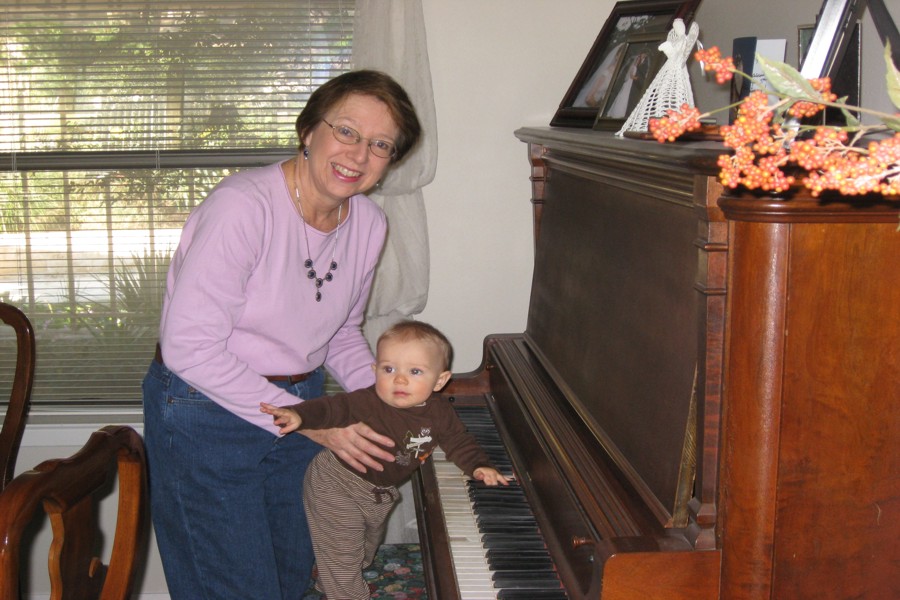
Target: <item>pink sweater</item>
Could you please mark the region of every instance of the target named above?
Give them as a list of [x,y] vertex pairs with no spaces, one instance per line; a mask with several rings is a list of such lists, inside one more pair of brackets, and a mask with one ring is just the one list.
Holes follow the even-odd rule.
[[[376,265],[386,236],[386,217],[379,207],[362,194],[350,198],[348,217],[339,230],[333,281],[324,283],[321,302],[315,302],[315,286],[303,264],[307,254],[303,224],[295,209],[280,164],[244,171],[223,179],[188,218],[170,267],[160,329],[161,352],[168,368],[232,413],[277,435],[270,416],[258,412],[260,401],[280,406],[296,404],[296,398],[267,381],[263,376],[305,373],[324,364],[340,384],[349,391],[374,384],[372,352],[360,331]],[[326,234],[307,226],[309,249],[319,276],[324,275],[331,260],[335,231]]]

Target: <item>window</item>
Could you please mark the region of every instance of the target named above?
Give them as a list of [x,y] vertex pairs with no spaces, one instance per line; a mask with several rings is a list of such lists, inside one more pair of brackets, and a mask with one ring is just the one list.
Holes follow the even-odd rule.
[[[157,0],[5,0],[0,16],[0,299],[21,307],[33,322],[37,336],[37,373],[33,396],[34,403],[105,403],[140,400],[140,383],[155,347],[166,270],[186,215],[223,176],[240,168],[272,163],[297,151],[294,123],[310,92],[328,79],[350,68],[353,0],[183,0],[177,3]],[[6,401],[13,360],[14,338],[0,338],[0,401]]]

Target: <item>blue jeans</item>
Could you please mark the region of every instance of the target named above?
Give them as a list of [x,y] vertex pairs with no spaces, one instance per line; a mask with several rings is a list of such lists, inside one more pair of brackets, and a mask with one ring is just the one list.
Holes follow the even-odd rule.
[[[143,383],[145,442],[148,460],[152,520],[171,598],[175,600],[300,600],[307,589],[314,558],[302,500],[302,484],[306,468],[322,447],[304,436],[294,433],[280,438],[237,417],[191,387],[163,365],[153,361]],[[320,368],[311,378],[292,386],[286,383],[280,386],[299,397],[312,398],[323,394],[324,373]]]

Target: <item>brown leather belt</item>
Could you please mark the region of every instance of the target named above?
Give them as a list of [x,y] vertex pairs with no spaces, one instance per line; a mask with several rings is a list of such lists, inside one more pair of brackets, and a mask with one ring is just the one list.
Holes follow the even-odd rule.
[[[313,371],[305,373],[292,375],[278,375],[264,376],[269,382],[287,382],[292,385],[306,380],[315,372]],[[155,353],[155,359],[159,364],[164,365],[160,344],[157,343]]]

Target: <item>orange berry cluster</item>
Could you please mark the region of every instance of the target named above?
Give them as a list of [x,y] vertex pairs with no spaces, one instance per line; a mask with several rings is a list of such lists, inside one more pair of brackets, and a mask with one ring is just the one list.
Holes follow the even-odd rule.
[[665,117],[659,118],[651,118],[649,121],[649,129],[654,138],[663,143],[667,141],[672,142],[684,133],[688,131],[693,131],[700,128],[700,111],[696,108],[684,103],[678,111],[670,109]]
[[795,183],[795,177],[786,174],[781,168],[788,162],[787,152],[782,148],[773,154],[760,156],[755,153],[750,146],[741,146],[735,150],[734,155],[720,155],[718,162],[720,169],[719,178],[723,185],[732,189],[741,185],[749,189],[757,189],[777,193],[786,191]]
[[[801,119],[814,116],[824,109],[825,105],[815,102],[802,100],[794,103],[788,110],[788,114],[796,118]],[[820,95],[823,102],[834,102],[837,98],[836,94],[831,92],[831,79],[826,77],[807,80],[811,85]]]
[[752,189],[759,189],[776,193],[786,191],[794,182],[794,178],[786,174],[781,168],[790,161],[784,143],[785,135],[780,126],[772,123],[774,113],[769,105],[768,96],[765,92],[758,90],[751,93],[741,104],[733,124],[721,127],[724,145],[735,150],[734,155],[723,155],[719,157],[720,180],[726,187],[735,188],[740,185]]
[[[795,167],[807,172],[801,183],[816,196],[827,190],[834,190],[846,195],[873,193],[900,195],[900,132],[889,138],[871,142],[864,148],[854,145],[844,128],[831,126],[817,126],[811,138],[799,139],[797,129],[785,131],[781,125],[781,112],[798,119],[814,116],[824,109],[823,103],[835,103],[837,98],[832,91],[829,77],[808,80],[818,97],[809,98],[783,97],[770,105],[768,93],[757,89],[740,102],[734,123],[720,127],[724,145],[734,152],[721,155],[718,160],[720,182],[728,188],[744,187],[778,193],[786,191],[795,183],[795,177],[786,173],[784,168]],[[669,110],[664,117],[649,120],[649,129],[654,138],[661,142],[673,141],[686,132],[700,128],[700,118],[710,115],[685,104],[678,110]],[[704,64],[705,71],[715,71],[717,82],[723,83],[731,79],[735,70],[731,57],[723,58],[717,46],[696,51],[695,58]]]
[[724,83],[732,79],[735,68],[732,57],[727,57],[723,58],[718,47],[713,46],[707,49],[700,49],[695,54],[695,58],[704,65],[704,71],[714,71],[716,75],[716,81],[720,84]]
[[884,140],[870,142],[865,149],[841,144],[840,148],[823,146],[824,151],[819,154],[817,165],[803,181],[804,186],[811,190],[813,195],[817,196],[826,190],[834,190],[846,195],[858,195],[870,193],[877,193],[887,195],[900,195],[900,133],[896,133],[893,137]]

